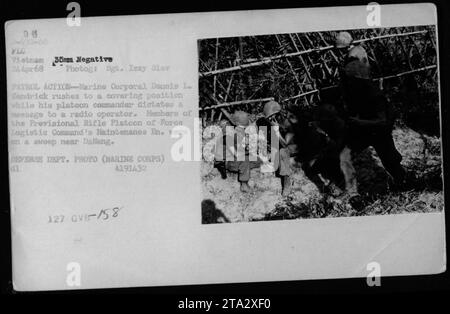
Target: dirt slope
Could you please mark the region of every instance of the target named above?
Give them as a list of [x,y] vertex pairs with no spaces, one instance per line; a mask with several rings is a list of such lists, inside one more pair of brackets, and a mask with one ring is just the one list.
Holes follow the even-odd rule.
[[280,179],[271,174],[260,173],[259,169],[252,170],[251,179],[249,183],[252,188],[251,193],[240,193],[239,188],[239,183],[235,174],[230,174],[226,180],[222,179],[217,170],[213,168],[212,162],[203,161],[201,167],[203,199],[213,201],[216,209],[220,210],[226,218],[219,218],[218,222],[225,221],[236,222],[258,220],[333,217],[413,212],[428,212],[439,211],[443,209],[443,195],[441,185],[441,169],[440,140],[437,138],[425,136],[406,128],[396,128],[393,133],[394,141],[403,158],[402,164],[416,175],[421,184],[408,191],[395,193],[389,191],[388,177],[373,149],[369,148],[354,158],[354,162],[358,175],[358,186],[360,194],[364,196],[365,208],[358,211],[351,207],[344,196],[338,197],[325,197],[321,195],[313,183],[308,180],[300,168],[295,168],[293,179],[293,190],[290,196],[286,198],[281,197],[281,184]]

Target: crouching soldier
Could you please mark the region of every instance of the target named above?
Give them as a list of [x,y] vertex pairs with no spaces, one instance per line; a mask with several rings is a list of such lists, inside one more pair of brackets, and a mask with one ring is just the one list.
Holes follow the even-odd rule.
[[295,141],[297,144],[297,153],[296,160],[300,163],[305,174],[325,196],[332,192],[340,192],[332,187],[338,186],[342,190],[345,188],[349,195],[353,195],[356,185],[354,181],[354,170],[351,163],[342,164],[340,159],[341,155],[345,148],[345,141],[346,129],[344,120],[340,117],[334,105],[327,102],[321,102],[320,105],[312,110],[304,110],[296,113],[298,120],[294,125]]
[[[290,194],[292,186],[291,178],[292,170],[290,163],[291,152],[295,152],[295,145],[293,141],[292,123],[286,118],[283,119],[281,113],[281,107],[276,101],[270,101],[265,104],[263,112],[265,116],[260,118],[255,122],[259,130],[263,128],[267,129],[266,137],[268,142],[267,149],[274,160],[271,160],[276,176],[281,177],[282,195],[286,196]],[[276,144],[271,140],[275,138]]]
[[345,142],[347,130],[344,120],[339,116],[335,106],[329,103],[325,102],[320,104],[316,111],[315,115],[317,126],[317,130],[325,136],[324,146],[321,152],[321,157],[319,161],[320,172],[324,174],[339,186],[342,190],[343,187],[350,197],[357,195],[357,189],[355,175],[355,170],[351,161],[346,157],[350,152]]
[[245,130],[250,124],[249,118],[247,113],[242,111],[236,111],[231,117],[232,121],[235,126],[234,128],[229,126],[225,128],[223,137],[219,138],[219,142],[216,146],[215,157],[215,166],[219,171],[223,179],[227,178],[226,171],[238,173],[238,180],[240,183],[240,188],[241,192],[250,192],[250,187],[248,183],[250,176],[251,169],[260,167],[261,163],[261,160],[249,150]]

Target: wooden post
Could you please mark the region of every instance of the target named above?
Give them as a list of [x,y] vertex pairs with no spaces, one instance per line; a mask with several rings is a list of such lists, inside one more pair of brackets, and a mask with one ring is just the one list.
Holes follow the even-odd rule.
[[[306,68],[306,71],[309,78],[312,83],[312,87],[313,89],[317,89],[317,85],[316,80],[311,77],[308,68]],[[296,34],[295,32],[295,36],[300,44],[303,50],[307,49],[306,48],[297,32]],[[307,53],[306,58],[309,62],[311,67],[314,67],[314,64],[309,54],[308,55]],[[311,101],[313,100],[312,95],[310,99]],[[320,101],[320,96],[319,99]],[[308,39],[309,41],[309,38]]]
[[[226,93],[224,100],[224,102],[226,102],[228,98],[229,94],[232,84],[234,76],[234,73],[233,73],[230,78],[230,80],[227,88]],[[224,108],[220,108],[222,113],[226,116],[231,123],[234,124],[234,122],[232,120],[231,116]]]
[[[300,91],[302,93],[304,92],[303,89],[302,85],[299,80],[295,71],[294,70],[292,65],[289,59],[286,59],[288,65],[296,81]],[[282,46],[282,44],[278,36],[279,35],[275,35],[276,38],[280,46],[281,48]],[[310,105],[310,103],[307,99],[307,104]]]
[[[228,72],[239,71],[253,67],[271,63],[274,61],[286,58],[296,57],[300,55],[305,55],[314,52],[319,52],[328,50],[334,48],[331,45],[322,47],[314,48],[298,52],[289,53],[275,56],[262,58],[257,61],[238,65],[232,66],[227,68],[221,69],[200,73],[199,74],[200,77],[206,77],[210,76],[224,73]],[[391,34],[368,38],[354,41],[355,43],[359,43],[367,41],[386,39],[390,39],[390,38],[406,36],[420,34],[426,34],[427,30],[413,32],[397,34]]]
[[[215,63],[214,70],[217,70],[218,60],[219,42],[219,38],[216,38],[215,53]],[[214,76],[213,87],[213,92],[214,98],[217,98],[216,95],[217,76]],[[215,113],[215,111],[214,108],[211,112],[210,122],[211,121],[212,123]]]
[[275,99],[273,97],[269,97],[267,98],[251,100],[247,100],[237,101],[226,103],[219,103],[218,105],[206,107],[200,109],[201,111],[210,110],[214,108],[219,108],[228,107],[246,104],[252,104],[256,103],[267,102]]

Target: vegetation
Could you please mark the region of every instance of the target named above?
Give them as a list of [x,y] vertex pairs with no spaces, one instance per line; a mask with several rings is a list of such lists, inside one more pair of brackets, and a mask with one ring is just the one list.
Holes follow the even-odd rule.
[[[439,211],[443,209],[437,61],[434,26],[349,30],[354,39],[364,46],[369,56],[373,77],[382,89],[397,113],[397,121],[393,135],[395,143],[403,158],[402,164],[416,176],[416,184],[405,192],[389,191],[389,179],[373,149],[369,148],[353,158],[358,175],[359,192],[362,196],[363,208],[358,210],[352,206],[345,196],[324,195],[308,180],[300,169],[296,168],[294,176],[294,190],[289,198],[281,198],[281,182],[271,174],[263,174],[253,170],[250,182],[252,193],[239,193],[237,178],[232,174],[224,181],[210,162],[202,162],[203,198],[225,215],[223,221],[242,221],[334,217]],[[272,97],[284,107],[296,106],[305,112],[316,105],[339,81],[339,66],[343,52],[331,47],[336,32],[316,32],[231,38],[207,39],[199,41],[199,68],[200,112],[204,126],[217,124],[235,110],[243,110],[250,113],[252,123],[260,115],[265,101]]]
[[[221,105],[229,111],[242,110],[256,114],[262,110],[263,103],[259,99],[273,98],[284,106],[295,105],[305,108],[316,105],[320,100],[321,95],[339,82],[339,66],[344,52],[331,46],[337,32],[315,32],[311,33],[301,33],[199,40],[199,70],[200,110],[205,124],[224,118],[222,109],[213,107]],[[369,56],[373,77],[382,87],[398,113],[399,120],[415,130],[432,135],[439,135],[439,120],[437,62],[434,26],[387,28],[356,30],[350,30],[354,40],[364,46]],[[237,105],[229,104],[235,102],[241,102]]]

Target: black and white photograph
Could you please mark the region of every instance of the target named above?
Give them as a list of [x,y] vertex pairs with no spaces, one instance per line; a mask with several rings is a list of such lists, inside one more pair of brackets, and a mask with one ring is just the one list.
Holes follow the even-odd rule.
[[[199,69],[199,115],[202,121],[203,161],[201,166],[202,196],[202,223],[234,222],[439,212],[443,209],[439,98],[439,78],[435,25],[424,26],[358,29],[297,33],[202,39],[198,41]],[[262,133],[260,129],[268,127],[272,131]],[[239,146],[244,147],[240,157]],[[261,147],[268,153],[260,153]]]
[[172,8],[158,11],[153,4],[110,3],[111,7],[76,1],[47,6],[41,0],[28,7],[19,3],[9,6],[4,23],[4,49],[0,49],[4,61],[3,124],[5,131],[4,177],[9,184],[2,212],[2,245],[1,290],[13,295],[115,293],[170,294],[174,296],[163,307],[184,312],[245,309],[276,310],[288,298],[301,310],[300,298],[286,294],[404,290],[448,284],[445,215],[448,150],[448,55],[442,47],[448,47],[442,6],[431,3],[384,4],[372,3],[280,3],[234,6],[225,2],[179,12]]

